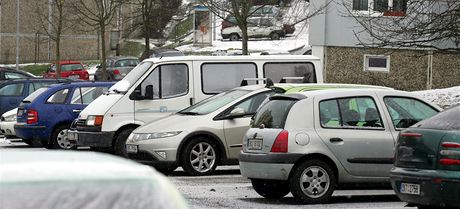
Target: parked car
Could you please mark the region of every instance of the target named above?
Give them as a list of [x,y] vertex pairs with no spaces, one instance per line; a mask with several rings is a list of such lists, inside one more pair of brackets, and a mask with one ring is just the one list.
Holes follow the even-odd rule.
[[34,79],[18,79],[3,81],[0,82],[0,115],[1,115],[8,111],[17,107],[23,99],[36,90],[44,86],[49,85],[56,83],[69,82],[69,80],[63,79],[38,79],[32,78]]
[[204,175],[212,173],[218,165],[237,164],[237,158],[242,146],[242,138],[249,127],[251,117],[256,111],[260,104],[270,95],[277,93],[285,93],[332,88],[349,88],[360,87],[359,85],[321,84],[276,84],[275,86],[265,87],[261,85],[255,85],[235,88],[226,92],[222,93],[191,106],[175,114],[142,126],[133,131],[126,143],[126,149],[129,158],[135,159],[139,162],[153,165],[166,172],[173,170],[180,165],[188,175]]
[[[76,79],[85,80],[89,80],[89,75],[88,73],[81,62],[77,61],[60,61],[59,63],[61,67],[61,71],[60,76],[62,78]],[[48,70],[44,72],[43,77],[46,78],[57,78],[56,71],[57,67],[57,63],[53,63]]]
[[[139,64],[139,62],[138,58],[134,57],[111,57],[106,60],[106,63],[108,75],[108,76],[105,80],[112,81],[116,80],[120,80],[124,77],[135,67]],[[103,78],[102,70],[99,65],[99,67],[96,71],[94,76],[95,80],[104,80]]]
[[0,67],[0,81],[5,80],[15,79],[26,78],[36,78],[38,77],[28,72],[5,67]]
[[6,137],[7,138],[15,138],[16,136],[14,129],[14,125],[16,122],[16,118],[17,108],[15,108],[11,110],[4,113],[0,118],[0,133]]
[[92,65],[88,67],[90,68],[87,68],[87,71],[89,75],[89,79],[90,81],[94,81],[95,79],[95,74],[98,68],[100,68],[100,64],[95,64],[97,65]]
[[109,87],[113,85],[113,82],[78,82],[72,83],[58,84],[41,88],[30,95],[22,101],[18,108],[17,115],[17,122],[14,126],[15,131],[17,136],[23,139],[23,141],[30,145],[41,145],[47,148],[60,149],[70,149],[76,147],[72,144],[70,144],[67,138],[67,131],[73,121],[84,108],[103,93],[108,91]]
[[5,149],[0,152],[0,202],[3,209],[50,209],[54,208],[71,209],[91,208],[104,209],[124,208],[135,209],[161,209],[165,208],[184,209],[189,208],[187,202],[171,182],[167,178],[150,167],[133,162],[129,160],[105,154],[90,152],[62,151],[42,151]]
[[[247,32],[249,38],[260,38],[267,37],[273,40],[279,40],[280,38],[285,36],[283,26],[284,25],[272,18],[264,17],[249,17],[248,20],[248,25]],[[236,25],[228,27],[222,27],[221,34],[223,39],[228,39],[231,41],[235,41],[239,40],[242,36],[241,29]]]
[[251,180],[254,190],[263,197],[270,198],[281,198],[290,192],[299,202],[316,204],[328,202],[337,184],[352,183],[389,183],[389,172],[392,167],[396,137],[399,131],[436,114],[442,109],[410,93],[396,90],[362,88],[364,89],[333,89],[272,96],[267,103],[259,108],[249,129],[243,139],[243,149],[239,156],[239,163],[242,176],[247,177]]
[[394,167],[390,173],[391,184],[397,196],[402,200],[421,209],[436,208],[460,208],[460,111],[460,105],[442,112],[428,119],[426,119],[404,130],[399,134],[396,149]]

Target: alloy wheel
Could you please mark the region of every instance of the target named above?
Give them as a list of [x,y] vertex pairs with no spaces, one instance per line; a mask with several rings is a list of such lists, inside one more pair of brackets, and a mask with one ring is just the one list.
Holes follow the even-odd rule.
[[209,143],[205,142],[201,142],[194,145],[190,153],[190,163],[195,170],[201,173],[207,172],[211,170],[216,162],[216,153],[214,149]]
[[302,172],[300,179],[300,187],[303,193],[307,196],[311,198],[316,198],[321,197],[328,191],[330,184],[330,178],[327,172],[322,167],[316,166],[310,166]]

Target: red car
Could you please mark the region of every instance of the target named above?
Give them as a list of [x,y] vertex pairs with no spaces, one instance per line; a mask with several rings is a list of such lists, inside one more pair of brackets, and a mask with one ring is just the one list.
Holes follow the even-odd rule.
[[[87,71],[85,69],[82,63],[78,61],[60,61],[61,69],[61,74],[60,74],[62,78],[78,79],[85,80],[89,80],[89,75]],[[43,75],[44,78],[56,78],[56,72],[57,64],[55,63],[50,66],[50,69],[46,71]]]

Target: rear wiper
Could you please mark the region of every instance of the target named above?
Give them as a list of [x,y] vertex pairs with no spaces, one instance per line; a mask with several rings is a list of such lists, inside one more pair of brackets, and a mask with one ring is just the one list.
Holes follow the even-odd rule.
[[195,112],[179,112],[179,114],[190,115],[201,115],[199,113]]

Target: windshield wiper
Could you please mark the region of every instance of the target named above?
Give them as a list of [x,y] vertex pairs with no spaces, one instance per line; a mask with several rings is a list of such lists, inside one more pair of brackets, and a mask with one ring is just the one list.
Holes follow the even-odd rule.
[[179,112],[179,114],[190,115],[200,115],[200,113],[194,112]]

